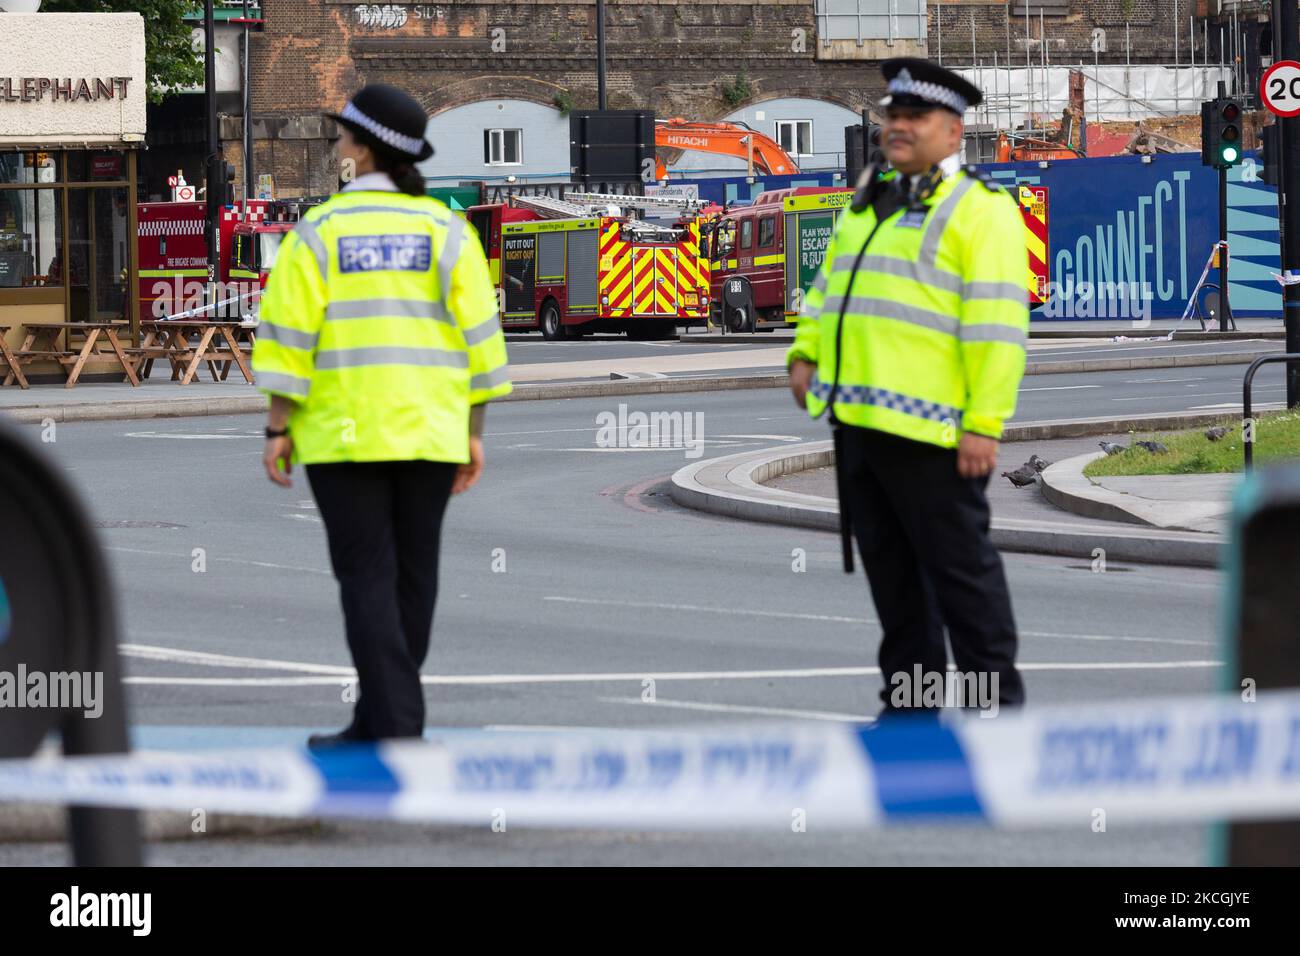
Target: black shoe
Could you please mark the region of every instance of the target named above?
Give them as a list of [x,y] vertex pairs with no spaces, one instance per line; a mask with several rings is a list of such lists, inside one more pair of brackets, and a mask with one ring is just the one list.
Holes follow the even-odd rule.
[[322,751],[358,745],[367,741],[348,730],[339,732],[314,734],[310,735],[307,741],[307,748],[312,751]]

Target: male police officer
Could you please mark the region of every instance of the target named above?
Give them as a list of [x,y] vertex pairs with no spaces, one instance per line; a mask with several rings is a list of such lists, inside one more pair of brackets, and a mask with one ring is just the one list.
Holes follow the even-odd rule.
[[955,74],[923,60],[902,57],[882,65],[888,87],[881,140],[893,172],[869,169],[861,180],[852,210],[843,216],[804,307],[788,358],[794,400],[816,417],[828,409],[835,434],[846,569],[853,570],[848,528],[856,537],[884,634],[879,651],[885,712],[934,703],[922,696],[914,681],[942,681],[946,672],[945,624],[958,671],[996,689],[1000,705],[1020,705],[1025,695],[1014,661],[1018,641],[1001,559],[988,538],[989,510],[985,492],[1005,420],[1012,414],[1025,361],[1028,269],[1021,216],[1009,195],[958,162],[965,110],[981,101],[979,90]]

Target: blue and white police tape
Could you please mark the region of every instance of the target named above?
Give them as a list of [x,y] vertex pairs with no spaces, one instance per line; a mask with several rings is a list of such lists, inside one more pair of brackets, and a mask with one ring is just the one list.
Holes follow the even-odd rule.
[[1261,693],[1254,703],[1235,697],[1203,697],[1036,709],[945,723],[923,719],[870,728],[831,724],[765,725],[722,729],[463,733],[429,741],[396,742],[313,755],[292,749],[186,754],[151,752],[115,757],[45,757],[0,762],[0,800],[11,800],[303,817],[345,817],[484,825],[503,818],[512,826],[675,828],[789,827],[793,816],[819,827],[869,827],[892,822],[980,821],[1000,827],[1088,823],[1102,810],[1110,824],[1300,817],[1300,692]]

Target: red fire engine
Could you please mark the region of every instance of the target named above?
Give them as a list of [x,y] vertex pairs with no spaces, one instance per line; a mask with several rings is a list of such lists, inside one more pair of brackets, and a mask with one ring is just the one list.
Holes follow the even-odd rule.
[[[822,187],[803,187],[762,192],[751,205],[735,208],[711,220],[706,227],[706,249],[710,253],[713,309],[711,320],[733,331],[769,330],[796,321],[801,300],[820,269],[840,214],[849,204],[854,190]],[[1045,301],[1048,275],[1047,188],[1020,186],[1016,193],[1023,217],[1029,266],[1025,287],[1031,308]],[[739,277],[747,281],[724,297],[725,283]]]
[[[535,196],[513,196],[510,204],[471,206],[467,216],[481,238],[501,305],[501,323],[507,331],[540,329],[548,341],[594,331],[626,331],[631,337],[669,337],[680,323],[706,321],[710,301],[708,260],[701,250],[702,202],[685,198],[625,196],[570,192],[564,200]],[[672,217],[665,225],[631,217],[627,208],[668,213]]]
[[[139,296],[142,316],[160,318],[203,305],[207,278],[208,251],[205,234],[206,203],[200,202],[158,202],[139,204],[138,213]],[[299,201],[251,200],[222,208],[219,230],[220,263],[214,280],[223,284],[223,301],[229,303],[216,312],[219,317],[235,318],[256,312],[257,294],[264,286],[280,241],[310,204]]]

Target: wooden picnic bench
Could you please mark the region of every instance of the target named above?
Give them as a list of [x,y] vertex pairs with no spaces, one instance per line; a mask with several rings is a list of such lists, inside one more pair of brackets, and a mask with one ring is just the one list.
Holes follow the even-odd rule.
[[28,389],[29,385],[21,369],[21,365],[5,341],[5,335],[14,327],[0,325],[0,359],[4,364],[7,374],[2,384],[6,385],[16,379],[21,389]]
[[[25,335],[22,347],[15,351],[4,348],[4,357],[9,370],[3,382],[6,386],[17,380],[22,388],[28,387],[21,367],[43,360],[55,361],[60,365],[66,377],[65,388],[75,387],[88,360],[92,357],[114,357],[133,386],[140,385],[135,370],[135,362],[126,352],[116,334],[117,330],[124,327],[121,322],[56,322],[39,324],[22,324]],[[71,336],[83,332],[86,338],[79,348],[74,348]],[[59,347],[59,339],[66,332],[68,336],[68,348]],[[109,348],[105,349],[96,347],[102,338]]]
[[232,365],[236,364],[249,384],[254,382],[246,348],[241,346],[240,338],[246,335],[250,347],[255,341],[254,329],[237,321],[204,319],[161,319],[141,323],[142,337],[140,348],[129,350],[141,365],[144,377],[148,376],[156,359],[165,357],[172,366],[172,380],[185,385],[190,384],[202,364],[207,364],[213,381],[225,381]]

